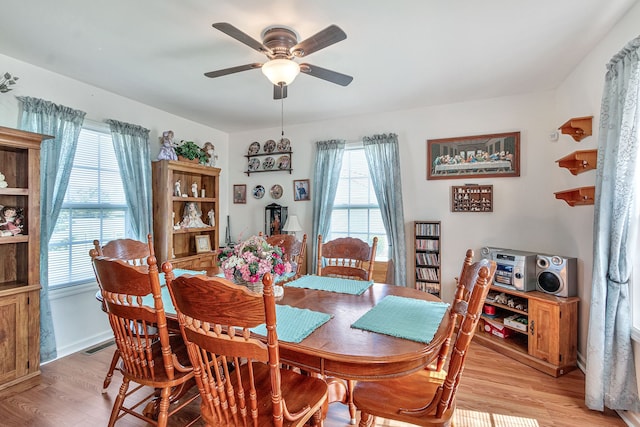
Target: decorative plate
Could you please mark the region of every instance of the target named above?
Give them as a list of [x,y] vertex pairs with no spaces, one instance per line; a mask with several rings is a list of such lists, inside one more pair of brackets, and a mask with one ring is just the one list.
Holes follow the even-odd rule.
[[273,140],[269,140],[264,143],[264,152],[267,153],[271,153],[275,150],[276,146],[276,142]]
[[290,159],[288,155],[284,155],[279,157],[277,161],[277,165],[278,169],[289,169],[290,167]]
[[290,150],[290,140],[287,138],[282,138],[278,143],[277,147],[278,151],[283,152],[291,151]]
[[262,166],[264,170],[269,170],[273,168],[275,163],[275,159],[274,158],[269,156],[270,157],[265,158],[262,163]]
[[256,158],[254,158],[250,160],[248,166],[249,171],[257,171],[260,166],[260,160]]
[[281,185],[275,184],[277,185],[273,185],[270,190],[271,197],[275,199],[279,199],[282,195],[283,193],[283,189]]
[[254,187],[253,192],[253,197],[257,199],[261,199],[264,195],[265,193],[265,189],[262,185],[258,185]]
[[259,153],[260,147],[260,143],[256,141],[252,143],[251,144],[248,151],[248,155],[254,155]]

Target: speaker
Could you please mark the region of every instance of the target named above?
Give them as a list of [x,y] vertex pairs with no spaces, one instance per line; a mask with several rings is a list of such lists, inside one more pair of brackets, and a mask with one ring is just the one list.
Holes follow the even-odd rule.
[[561,297],[568,297],[577,295],[577,259],[564,257],[555,255],[548,255],[540,254],[536,256],[536,289],[539,291]]

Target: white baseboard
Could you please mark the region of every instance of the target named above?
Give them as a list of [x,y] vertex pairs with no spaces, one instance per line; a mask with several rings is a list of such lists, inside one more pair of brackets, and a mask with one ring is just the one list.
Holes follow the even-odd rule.
[[57,358],[45,363],[48,363],[52,361],[77,352],[81,351],[85,349],[93,346],[100,343],[113,339],[113,332],[110,330],[106,331],[106,332],[83,339],[62,347],[57,348]]
[[640,414],[638,413],[627,411],[616,411],[619,415],[628,426],[633,427],[640,427]]

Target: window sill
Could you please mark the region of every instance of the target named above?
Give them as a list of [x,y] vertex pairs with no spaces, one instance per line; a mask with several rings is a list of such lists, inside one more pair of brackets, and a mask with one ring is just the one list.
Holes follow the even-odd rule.
[[99,288],[97,282],[93,281],[87,283],[71,286],[63,287],[55,289],[50,289],[49,294],[50,300],[54,300],[67,298],[76,295],[91,292],[96,292]]

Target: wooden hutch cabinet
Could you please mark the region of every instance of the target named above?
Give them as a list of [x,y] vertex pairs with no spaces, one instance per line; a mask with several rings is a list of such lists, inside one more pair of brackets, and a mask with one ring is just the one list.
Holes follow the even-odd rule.
[[[159,263],[170,260],[174,268],[198,270],[216,266],[217,262],[215,252],[219,246],[219,179],[220,169],[203,165],[181,161],[160,160],[152,163],[152,173],[154,236],[155,253]],[[185,228],[177,225],[182,221],[186,204],[196,202],[202,213],[201,220],[208,226],[200,228]],[[208,214],[213,209],[214,226],[210,225]],[[176,195],[175,183],[180,182],[181,195]],[[210,250],[203,250],[203,239],[210,246]],[[197,189],[196,196],[191,192],[194,184]]]
[[40,343],[39,314],[40,270],[39,266],[40,252],[40,150],[42,140],[53,138],[49,136],[2,127],[0,127],[0,172],[4,175],[7,186],[0,189],[0,205],[15,207],[22,210],[24,216],[23,229],[19,235],[0,235],[0,390],[11,386],[40,374]]

